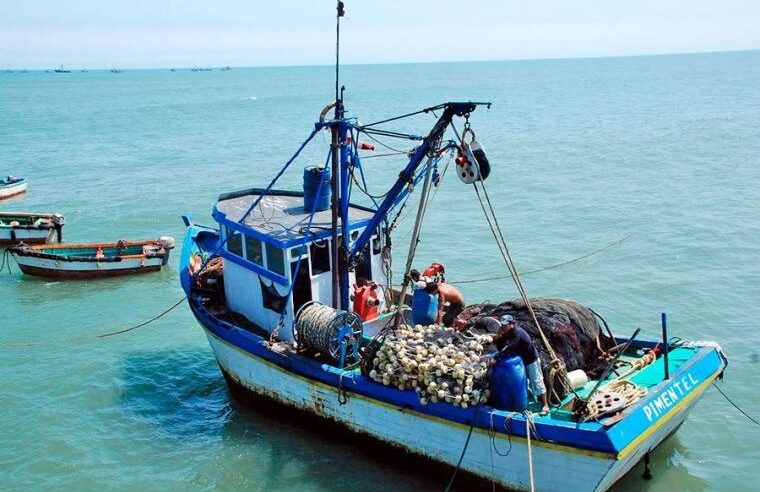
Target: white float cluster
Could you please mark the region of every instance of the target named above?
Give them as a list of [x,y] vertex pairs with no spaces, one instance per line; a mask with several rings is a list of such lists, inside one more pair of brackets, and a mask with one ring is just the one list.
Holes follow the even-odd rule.
[[417,393],[422,404],[443,401],[466,408],[488,398],[487,380],[488,357],[483,354],[484,348],[494,342],[492,335],[477,335],[466,332],[458,332],[451,328],[435,325],[426,326],[418,325],[413,327],[402,325],[394,332],[388,334],[372,360],[372,369],[369,374],[372,379],[385,385],[393,385],[403,390],[413,388]]

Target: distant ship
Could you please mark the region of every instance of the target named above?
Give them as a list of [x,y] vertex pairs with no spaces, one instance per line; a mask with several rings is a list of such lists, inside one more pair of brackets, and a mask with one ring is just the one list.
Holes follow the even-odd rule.
[[176,69],[175,68],[171,68],[170,71],[172,72],[176,72]]
[[112,73],[122,73],[123,71],[121,69],[115,68],[113,68],[109,71]]
[[195,67],[190,70],[194,72],[212,71],[212,68],[207,68]]
[[56,73],[71,73],[71,70],[64,69],[64,67],[63,65],[59,65],[61,66],[53,71]]
[[221,71],[227,71],[231,70],[231,67],[227,66],[220,68]]

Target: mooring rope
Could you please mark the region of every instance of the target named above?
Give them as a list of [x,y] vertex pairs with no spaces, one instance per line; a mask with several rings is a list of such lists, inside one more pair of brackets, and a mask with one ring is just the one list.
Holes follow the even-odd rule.
[[[449,492],[454,484],[458,472],[461,467],[464,457],[468,448],[473,430],[483,403],[485,402],[485,391],[481,391],[476,402],[472,419],[465,442],[456,467],[445,489],[445,492]],[[483,382],[488,380],[491,370],[487,369],[483,374],[479,382],[482,384]]]
[[[150,324],[166,315],[180,305],[184,301],[188,298],[185,296],[170,307],[159,314],[147,320],[132,326],[126,328],[91,336],[82,336],[65,339],[54,342],[55,343],[67,343],[79,341],[96,339],[109,337],[129,332]],[[4,344],[8,347],[35,346],[42,345],[48,343],[25,341],[19,341]]]
[[535,429],[535,424],[533,420],[532,414],[529,410],[524,412],[526,419],[526,436],[527,440],[528,460],[529,468],[530,488],[531,492],[535,492],[534,477],[533,462],[532,458],[531,431]]
[[182,298],[173,305],[158,315],[148,320],[133,326],[120,330],[106,333],[95,336],[98,338],[103,338],[117,335],[129,332],[147,325],[159,319],[170,312],[177,307],[184,301],[188,298],[185,296]]
[[713,381],[713,385],[726,400],[727,401],[742,414],[754,424],[760,426],[760,422],[752,417],[741,408],[726,395],[721,388],[717,385],[715,381]]

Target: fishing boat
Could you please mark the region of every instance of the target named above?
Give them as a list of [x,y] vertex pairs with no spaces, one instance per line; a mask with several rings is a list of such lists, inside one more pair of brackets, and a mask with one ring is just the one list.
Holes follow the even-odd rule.
[[54,72],[57,73],[71,73],[71,70],[65,69],[63,65],[60,65],[59,68],[55,69]]
[[115,242],[80,244],[29,245],[23,243],[8,248],[23,273],[29,275],[61,279],[86,279],[125,275],[157,271],[167,264],[170,252],[175,246],[174,238],[168,236],[163,236],[156,240],[146,240],[134,241],[120,240]]
[[10,213],[0,212],[0,245],[14,244],[20,242],[28,244],[53,243],[55,241],[62,242],[62,230],[65,223],[64,216],[58,213],[46,214],[24,213]]
[[[662,314],[662,337],[641,339],[638,332],[614,335],[602,318],[583,306],[554,315],[552,311],[559,301],[527,297],[512,263],[487,191],[487,176],[495,173],[470,123],[478,109],[490,103],[449,102],[367,124],[346,116],[343,95],[336,76],[335,101],[325,106],[308,137],[265,186],[221,194],[211,212],[215,226],[197,225],[189,214],[182,217],[187,228],[180,260],[180,279],[189,307],[204,331],[230,391],[244,402],[293,410],[298,414],[355,433],[396,453],[449,467],[452,484],[459,473],[516,490],[569,491],[605,491],[626,474],[677,429],[713,381],[721,376],[727,363],[720,346],[714,342],[686,341],[668,336],[666,316]],[[488,258],[489,266],[503,259],[521,298],[497,306],[479,305],[470,319],[457,318],[449,327],[430,321],[413,299],[436,300],[421,288],[413,290],[412,273],[417,241],[432,190],[446,178],[472,192],[487,218],[502,257]],[[540,402],[503,398],[493,365],[494,335],[477,331],[472,318],[508,311],[531,326],[535,341],[548,356],[542,367],[550,394],[551,411],[543,415]],[[398,139],[414,144],[398,168],[397,179],[384,193],[369,193],[362,165],[362,151],[373,148],[359,139]],[[411,195],[419,194],[419,204],[406,257],[402,284],[393,289],[391,262],[395,222]],[[279,179],[300,159],[301,151],[323,132],[330,134],[325,167],[305,166],[303,190],[278,190]],[[434,117],[431,128],[418,136],[388,126],[396,121],[422,115]],[[554,348],[572,342],[581,331],[589,337],[588,357],[577,359]],[[527,392],[524,372],[517,361],[506,380],[514,392]],[[448,158],[454,161],[451,174],[439,169]],[[373,204],[367,207],[351,199],[363,196]]]
[[0,200],[5,199],[25,193],[27,190],[27,178],[16,177],[10,175],[0,180]]

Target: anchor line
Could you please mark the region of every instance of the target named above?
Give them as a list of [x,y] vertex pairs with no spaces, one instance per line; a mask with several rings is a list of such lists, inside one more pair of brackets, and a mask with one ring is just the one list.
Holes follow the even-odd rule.
[[755,419],[748,414],[727,396],[721,388],[713,381],[713,385],[719,392],[729,403],[754,424],[760,426],[760,422]]
[[147,325],[159,319],[167,314],[177,307],[187,299],[187,295],[183,297],[173,305],[158,315],[148,320],[133,326],[120,330],[112,332],[102,334],[95,336],[98,338],[103,338],[117,335],[129,332]]
[[[458,462],[446,487],[444,492],[449,492],[453,485],[458,472],[460,468],[469,445],[473,430],[485,399],[484,398],[485,393],[484,391],[479,394],[472,419],[464,445],[459,458]],[[489,378],[491,371],[490,366],[484,373],[480,379],[478,383],[482,383]],[[511,449],[511,438],[510,440],[510,451]],[[491,419],[493,416],[491,413]]]
[[[150,324],[166,315],[177,307],[187,299],[186,295],[170,307],[159,314],[147,320],[132,326],[119,330],[92,336],[83,336],[70,338],[61,340],[55,343],[66,343],[86,340],[104,338],[122,334],[132,331]],[[43,343],[37,342],[22,341],[18,342],[12,342],[5,345],[7,346],[33,346],[40,345]]]

